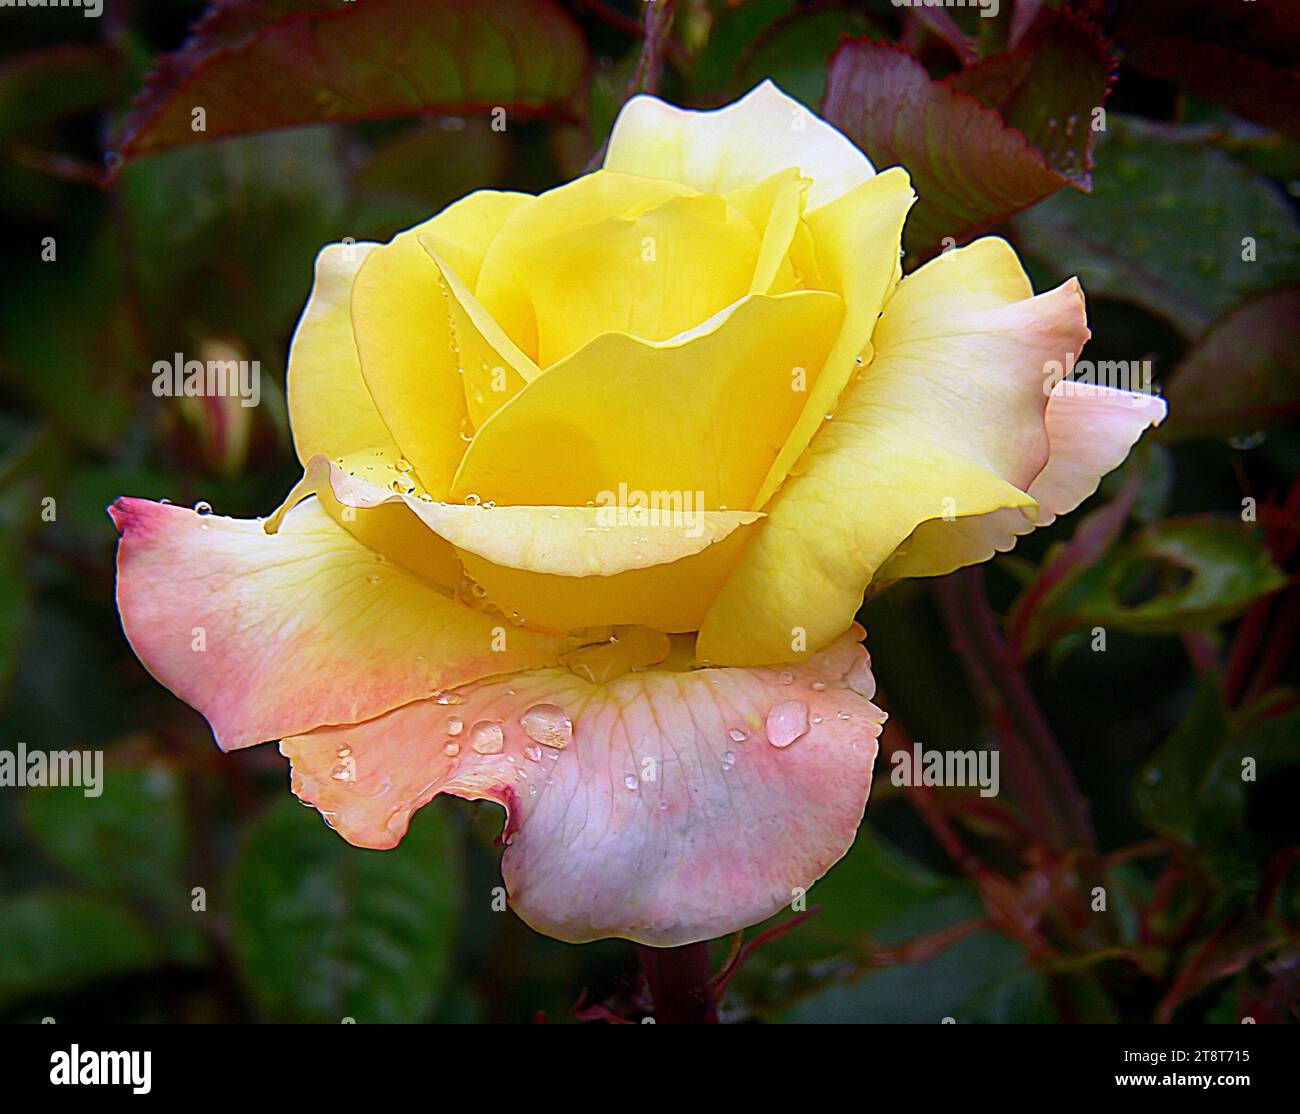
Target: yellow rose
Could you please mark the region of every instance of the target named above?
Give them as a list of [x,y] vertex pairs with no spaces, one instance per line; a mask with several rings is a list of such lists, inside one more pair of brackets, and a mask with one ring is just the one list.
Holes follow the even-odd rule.
[[131,644],[157,678],[204,713],[226,749],[277,739],[294,764],[293,787],[354,844],[391,847],[415,810],[440,792],[499,801],[509,810],[503,867],[513,906],[537,929],[575,942],[613,934],[665,946],[718,936],[770,916],[818,878],[848,849],[863,813],[882,719],[854,615],[870,582],[944,573],[1010,547],[1018,536],[1077,506],[1164,410],[1159,400],[1117,391],[1066,392],[1046,370],[1075,358],[1088,335],[1077,281],[1036,297],[1008,244],[985,238],[900,277],[900,235],[914,195],[903,169],[878,173],[847,139],[768,83],[719,112],[686,112],[647,96],[630,101],[616,122],[603,169],[541,195],[479,191],[386,243],[327,246],[289,356],[289,417],[305,477],[271,520],[239,521],[131,499],[119,500],[119,606]]

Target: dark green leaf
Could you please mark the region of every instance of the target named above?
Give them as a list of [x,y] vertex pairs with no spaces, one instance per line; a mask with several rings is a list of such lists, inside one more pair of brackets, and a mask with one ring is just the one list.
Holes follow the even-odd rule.
[[388,851],[361,850],[346,843],[316,813],[287,798],[271,809],[254,827],[241,851],[234,881],[236,939],[244,972],[255,998],[270,1019],[337,1023],[350,1016],[359,1023],[412,1022],[426,1019],[440,995],[449,970],[459,896],[459,858],[449,825],[430,808],[419,813],[399,847]]

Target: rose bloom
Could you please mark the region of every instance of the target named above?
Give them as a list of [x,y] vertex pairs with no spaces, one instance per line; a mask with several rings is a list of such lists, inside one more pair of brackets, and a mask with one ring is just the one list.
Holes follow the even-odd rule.
[[277,739],[292,764],[292,788],[353,845],[392,848],[415,810],[441,793],[500,802],[507,811],[503,871],[512,907],[536,930],[573,942],[615,935],[663,947],[717,937],[772,916],[845,854],[863,817],[882,720],[856,614],[868,585],[945,573],[987,558],[1082,502],[1165,409],[1153,396],[1052,384],[1046,369],[1075,359],[1089,335],[1078,281],[1037,296],[1007,242],[986,237],[901,277],[899,237],[914,195],[904,169],[880,172],[840,133],[767,83],[718,112],[683,111],[647,95],[630,100],[615,123],[603,169],[542,194],[478,191],[388,242],[327,245],[288,358],[289,413],[303,478],[271,519],[247,521],[131,498],[118,499],[118,603],[128,640],[154,677],[206,716],[223,750]]

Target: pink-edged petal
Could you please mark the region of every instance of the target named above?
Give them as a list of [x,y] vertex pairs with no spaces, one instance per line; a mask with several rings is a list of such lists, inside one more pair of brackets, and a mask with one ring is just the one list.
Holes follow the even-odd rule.
[[1146,429],[1161,423],[1167,411],[1165,400],[1154,395],[1063,380],[1054,387],[1046,409],[1046,428],[1051,451],[1045,467],[1027,489],[1037,503],[1037,508],[1004,508],[985,515],[948,521],[940,519],[923,522],[884,565],[877,578],[882,581],[921,576],[942,575],[1012,549],[1019,538],[1073,510],[1096,491],[1102,477],[1120,465]]
[[883,713],[869,701],[875,689],[858,628],[802,664],[770,668],[628,673],[599,685],[557,668],[461,687],[452,706],[420,701],[354,727],[326,728],[283,741],[281,749],[293,762],[293,791],[318,808],[343,836],[358,846],[388,848],[400,841],[413,811],[441,793],[499,802],[507,809],[503,871],[513,908],[536,930],[574,943],[615,935],[663,947],[712,938],[764,920],[812,885],[848,850],[865,809]]
[[238,520],[133,498],[121,498],[109,510],[119,530],[117,600],[125,633],[135,652],[156,679],[206,716],[222,749],[234,749],[332,724],[360,721],[464,682],[552,663],[578,642],[509,626],[503,619],[468,607],[421,578],[367,548],[327,514],[317,499],[305,500],[286,515],[277,534],[268,534],[260,521]]

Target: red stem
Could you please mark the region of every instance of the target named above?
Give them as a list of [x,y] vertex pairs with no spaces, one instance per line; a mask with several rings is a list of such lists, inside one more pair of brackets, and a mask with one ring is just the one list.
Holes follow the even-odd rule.
[[1010,788],[1037,833],[1056,850],[1096,846],[1085,801],[1018,664],[998,628],[986,596],[982,570],[969,569],[939,579],[935,589],[953,646],[966,670],[986,715],[998,729],[1000,753],[1005,761]]
[[637,947],[654,1005],[654,1017],[659,1024],[714,1024],[718,1023],[708,941],[671,948],[656,948],[643,945]]

